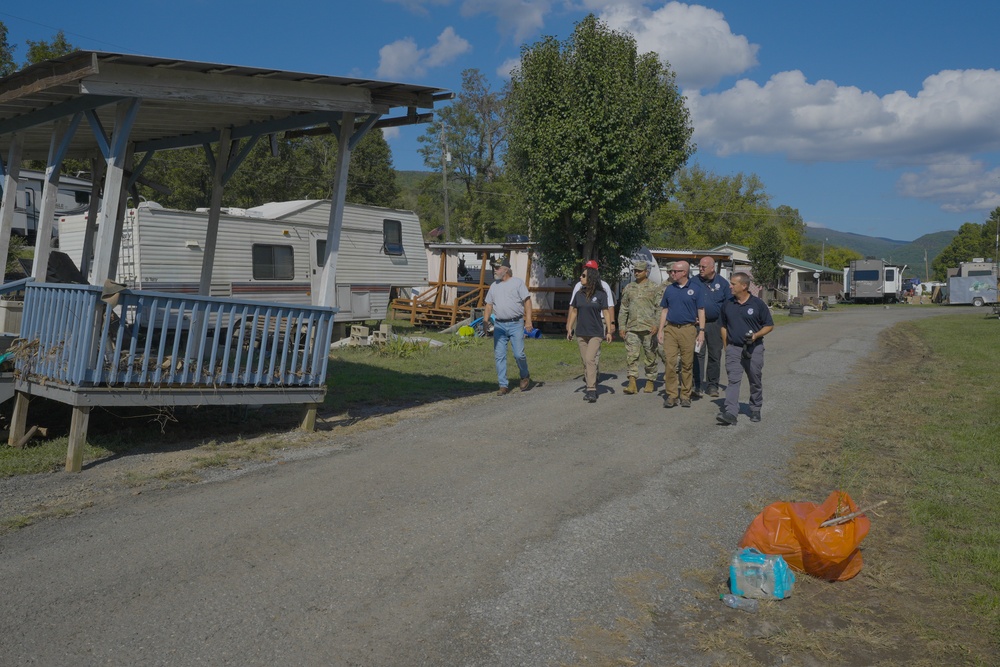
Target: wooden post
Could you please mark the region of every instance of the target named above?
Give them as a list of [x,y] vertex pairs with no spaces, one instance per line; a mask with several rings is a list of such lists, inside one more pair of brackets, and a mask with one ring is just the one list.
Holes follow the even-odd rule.
[[26,432],[26,427],[29,399],[28,395],[22,392],[16,392],[14,405],[11,420],[11,425],[9,434],[8,445],[13,446],[22,439]]
[[306,404],[303,418],[300,425],[301,430],[309,432],[315,431],[315,427],[317,418],[318,406],[317,404]]
[[3,194],[3,203],[0,209],[0,257],[6,267],[9,250],[9,245],[16,203],[16,195],[21,161],[23,138],[21,134],[15,133],[11,139],[2,188]]
[[202,259],[202,265],[199,286],[199,296],[209,296],[215,258],[222,200],[224,188],[223,178],[228,168],[231,149],[231,129],[227,127],[221,130],[213,177],[205,244]]
[[65,468],[66,472],[80,472],[82,468],[82,463],[88,429],[90,406],[73,406],[69,437],[69,441]]

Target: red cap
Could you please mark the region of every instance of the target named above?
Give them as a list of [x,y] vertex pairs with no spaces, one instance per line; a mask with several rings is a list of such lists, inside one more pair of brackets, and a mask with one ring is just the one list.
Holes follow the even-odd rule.
[[596,270],[599,268],[596,260],[590,260],[585,263],[585,268],[591,268]]

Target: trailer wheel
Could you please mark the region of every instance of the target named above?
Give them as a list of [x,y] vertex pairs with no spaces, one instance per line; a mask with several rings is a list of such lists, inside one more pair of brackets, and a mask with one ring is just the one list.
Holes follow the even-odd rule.
[[980,307],[984,305],[984,301],[981,297],[977,297],[972,300],[972,305],[976,307]]

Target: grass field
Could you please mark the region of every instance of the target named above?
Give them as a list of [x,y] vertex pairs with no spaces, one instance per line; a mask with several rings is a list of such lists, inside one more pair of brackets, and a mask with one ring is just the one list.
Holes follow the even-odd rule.
[[873,529],[862,545],[866,566],[853,581],[830,584],[800,575],[793,598],[780,603],[767,603],[757,616],[730,617],[727,625],[715,627],[714,618],[704,619],[703,627],[716,629],[699,638],[706,651],[727,656],[720,664],[742,665],[797,664],[848,665],[995,665],[1000,644],[1000,515],[1000,399],[995,372],[1000,368],[1000,328],[995,320],[959,314],[904,324],[882,333],[879,355],[844,386],[833,390],[815,409],[799,444],[790,476],[799,493],[791,500],[822,500],[834,487],[848,492],[862,506],[886,499],[890,502],[873,517]]

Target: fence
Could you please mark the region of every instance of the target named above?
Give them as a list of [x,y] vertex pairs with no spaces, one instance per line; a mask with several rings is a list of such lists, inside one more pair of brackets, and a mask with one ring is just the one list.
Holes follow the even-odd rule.
[[91,285],[28,284],[25,289],[25,303],[20,345],[14,355],[16,374],[24,380],[83,387],[107,386],[129,388],[322,387],[325,381],[329,348],[336,309],[128,290],[102,300],[102,289]]

